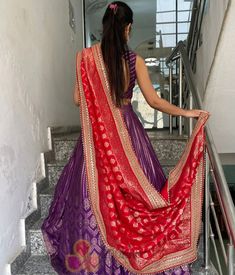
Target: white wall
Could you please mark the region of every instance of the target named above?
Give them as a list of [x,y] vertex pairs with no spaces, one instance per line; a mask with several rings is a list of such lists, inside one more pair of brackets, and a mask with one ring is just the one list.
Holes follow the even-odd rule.
[[33,182],[37,181],[42,175],[40,164],[40,153],[48,150],[47,135],[47,126],[77,125],[79,121],[79,109],[74,105],[72,97],[75,77],[75,52],[82,48],[82,21],[81,0],[71,0],[76,12],[77,33],[75,35],[69,25],[68,0],[43,0],[39,1],[27,0],[16,1],[12,0],[0,0],[0,7],[0,130],[0,200],[1,204],[0,213],[0,274],[5,274],[4,266],[20,248],[22,241],[19,231],[20,218],[26,216],[33,206],[29,199],[31,195]]
[[210,71],[213,61],[222,25],[223,21],[225,15],[229,0],[207,0],[205,9],[205,13],[203,19],[201,31],[203,44],[197,51],[197,68],[196,75],[197,87],[200,92],[202,96],[204,95]]
[[211,130],[214,135],[214,139],[219,153],[235,153],[235,110],[234,106],[235,102],[235,89],[234,85],[235,67],[235,1],[231,1],[228,12],[226,16],[216,54],[213,66],[210,75],[205,96],[205,106],[212,114],[210,121]]
[[235,2],[227,0],[208,0],[205,14],[202,26],[202,39],[203,43],[197,52],[197,69],[195,77],[195,81],[198,90],[204,98],[204,108],[212,113],[209,120],[209,124],[214,140],[218,152],[222,154],[230,153],[229,154],[235,153],[235,126],[234,128],[235,114],[234,103],[235,103],[234,80],[235,56]]

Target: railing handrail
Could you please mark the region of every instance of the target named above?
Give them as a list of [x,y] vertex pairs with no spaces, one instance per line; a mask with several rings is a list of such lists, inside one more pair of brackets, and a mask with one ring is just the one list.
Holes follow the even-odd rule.
[[[228,226],[229,233],[235,248],[235,210],[233,201],[231,195],[224,173],[221,162],[214,143],[208,123],[205,129],[207,142],[207,146],[209,158],[216,182],[216,188],[219,193],[220,200],[221,206],[224,210],[226,222]],[[203,108],[201,97],[199,93],[195,87],[193,79],[193,73],[192,69],[184,44],[181,40],[174,49],[171,54],[166,60],[166,63],[168,67],[173,60],[175,60],[176,55],[180,55],[185,69],[184,72],[186,81],[191,92],[193,97],[196,108],[201,109]]]

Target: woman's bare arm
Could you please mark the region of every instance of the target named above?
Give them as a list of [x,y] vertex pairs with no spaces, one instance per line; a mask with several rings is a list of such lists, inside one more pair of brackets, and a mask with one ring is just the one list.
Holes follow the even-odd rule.
[[138,55],[137,54],[136,63],[136,67],[137,81],[140,88],[148,104],[153,108],[168,114],[176,116],[194,117],[198,117],[201,111],[202,112],[206,112],[206,111],[194,109],[195,110],[188,110],[180,108],[175,105],[171,104],[166,100],[159,97],[156,92],[151,82],[148,71],[147,67],[143,58]]

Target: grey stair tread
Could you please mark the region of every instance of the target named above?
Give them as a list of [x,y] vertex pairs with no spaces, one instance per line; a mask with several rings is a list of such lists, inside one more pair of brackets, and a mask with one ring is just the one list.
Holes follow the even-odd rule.
[[[178,159],[182,152],[188,139],[187,136],[179,136],[178,133],[174,133],[174,135],[170,135],[168,130],[149,130],[147,132],[153,147],[158,156],[159,160],[164,158],[173,159]],[[62,166],[66,164],[62,162],[69,159],[79,139],[79,132],[75,133],[70,133],[66,135],[60,136],[53,138],[54,143],[55,159],[60,162],[57,164],[53,163],[49,163],[48,166],[49,168]]]
[[168,130],[150,130],[152,131],[147,131],[147,133],[150,139],[155,139],[160,140],[164,139],[165,140],[175,140],[186,141],[188,138],[188,136],[184,135],[179,136],[178,133],[174,132],[174,134],[170,135]]
[[162,167],[163,166],[175,166],[177,164],[177,160],[173,159],[163,159],[159,160],[159,161]]
[[211,264],[207,270],[206,271],[203,267],[203,261],[201,258],[199,259],[194,263],[193,262],[192,270],[192,274],[199,275],[219,275],[218,271],[215,268],[212,264]]
[[[161,130],[155,129],[157,130],[146,130],[146,131],[148,135],[151,139],[160,139],[181,140],[187,140],[188,138],[188,136],[187,135],[183,135],[179,136],[178,134],[179,133],[175,131],[172,136],[169,134],[169,130]],[[53,137],[53,140],[58,141],[76,141],[80,135],[81,134],[80,130],[79,132],[76,132],[68,134],[63,134],[57,135]]]
[[[57,274],[54,270],[50,263],[48,255],[43,255],[45,256],[30,256],[29,258],[24,265],[17,273],[17,275],[46,275]],[[200,275],[204,274],[211,275],[218,275],[218,274],[214,268],[210,268],[210,270],[206,271],[199,267],[200,268],[192,268],[192,274],[196,274]]]
[[19,275],[46,275],[57,274],[52,267],[50,263],[49,259],[47,255],[43,255],[45,256],[30,256],[24,265],[16,274]]
[[41,232],[41,226],[43,222],[44,218],[42,218],[40,217],[30,228],[29,230],[32,231],[36,231],[40,230]]
[[65,166],[68,161],[67,160],[61,161],[53,160],[55,161],[52,161],[46,164],[49,166]]
[[81,125],[72,125],[68,126],[54,126],[50,127],[51,129],[51,133],[53,137],[56,136],[67,135],[73,133],[80,132],[81,130]]
[[[173,159],[162,159],[160,160],[159,160],[162,166],[163,165],[170,166],[174,166],[177,162],[177,160]],[[68,162],[67,160],[63,161],[59,161],[55,160],[53,161],[48,163],[47,165],[50,166],[65,166]]]
[[44,196],[53,195],[54,193],[54,191],[55,187],[53,186],[54,187],[49,186],[49,187],[43,190],[40,194],[40,196]]
[[[160,162],[161,166],[166,167],[172,167],[172,168],[177,164],[177,160],[161,159]],[[40,196],[44,196],[53,195],[54,193],[54,186],[49,186],[41,191]],[[50,166],[55,166],[60,167],[58,166],[64,167],[67,163],[67,161],[54,161],[50,163],[47,164]]]
[[53,135],[53,139],[57,141],[60,140],[64,140],[62,141],[67,140],[77,140],[81,133],[80,131],[78,132],[76,132],[68,134],[62,134],[54,136]]

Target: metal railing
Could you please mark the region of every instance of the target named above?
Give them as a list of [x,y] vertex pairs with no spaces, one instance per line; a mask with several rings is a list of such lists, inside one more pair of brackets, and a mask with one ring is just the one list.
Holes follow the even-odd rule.
[[196,52],[201,43],[201,38],[200,38],[202,22],[204,14],[204,12],[206,4],[206,0],[194,0],[192,9],[191,20],[189,31],[189,34],[187,38],[187,54],[193,70],[194,72],[196,69]]
[[[207,124],[205,129],[206,135],[206,160],[205,201],[204,238],[204,267],[207,271],[210,267],[211,262],[210,249],[210,243],[212,243],[214,249],[218,274],[225,275],[222,271],[222,264],[224,264],[227,269],[226,274],[234,275],[234,258],[235,236],[235,211],[233,201],[229,189],[218,154],[208,125]],[[172,69],[174,62],[179,62],[179,106],[182,107],[184,95],[183,93],[187,93],[186,102],[190,109],[193,107],[198,109],[202,109],[202,102],[201,97],[194,84],[192,67],[184,44],[181,40],[166,61],[169,68],[170,88],[170,98],[172,94],[172,81],[173,77],[172,73]],[[215,189],[215,193],[217,197],[224,222],[228,238],[228,240],[223,239],[216,213],[215,206],[212,197],[212,187]],[[218,236],[218,240],[221,247],[223,262],[219,254],[214,235],[211,223],[212,221],[212,217],[215,225],[214,227]],[[191,117],[189,120],[189,134],[191,134],[193,126],[193,121]],[[179,134],[182,134],[182,123],[179,119]],[[227,242],[228,247],[226,253],[224,242]],[[172,123],[170,117],[170,127],[172,127]],[[212,181],[212,185],[210,183],[210,178]],[[186,87],[185,91],[182,87]],[[172,132],[172,128],[171,128],[170,132]]]

